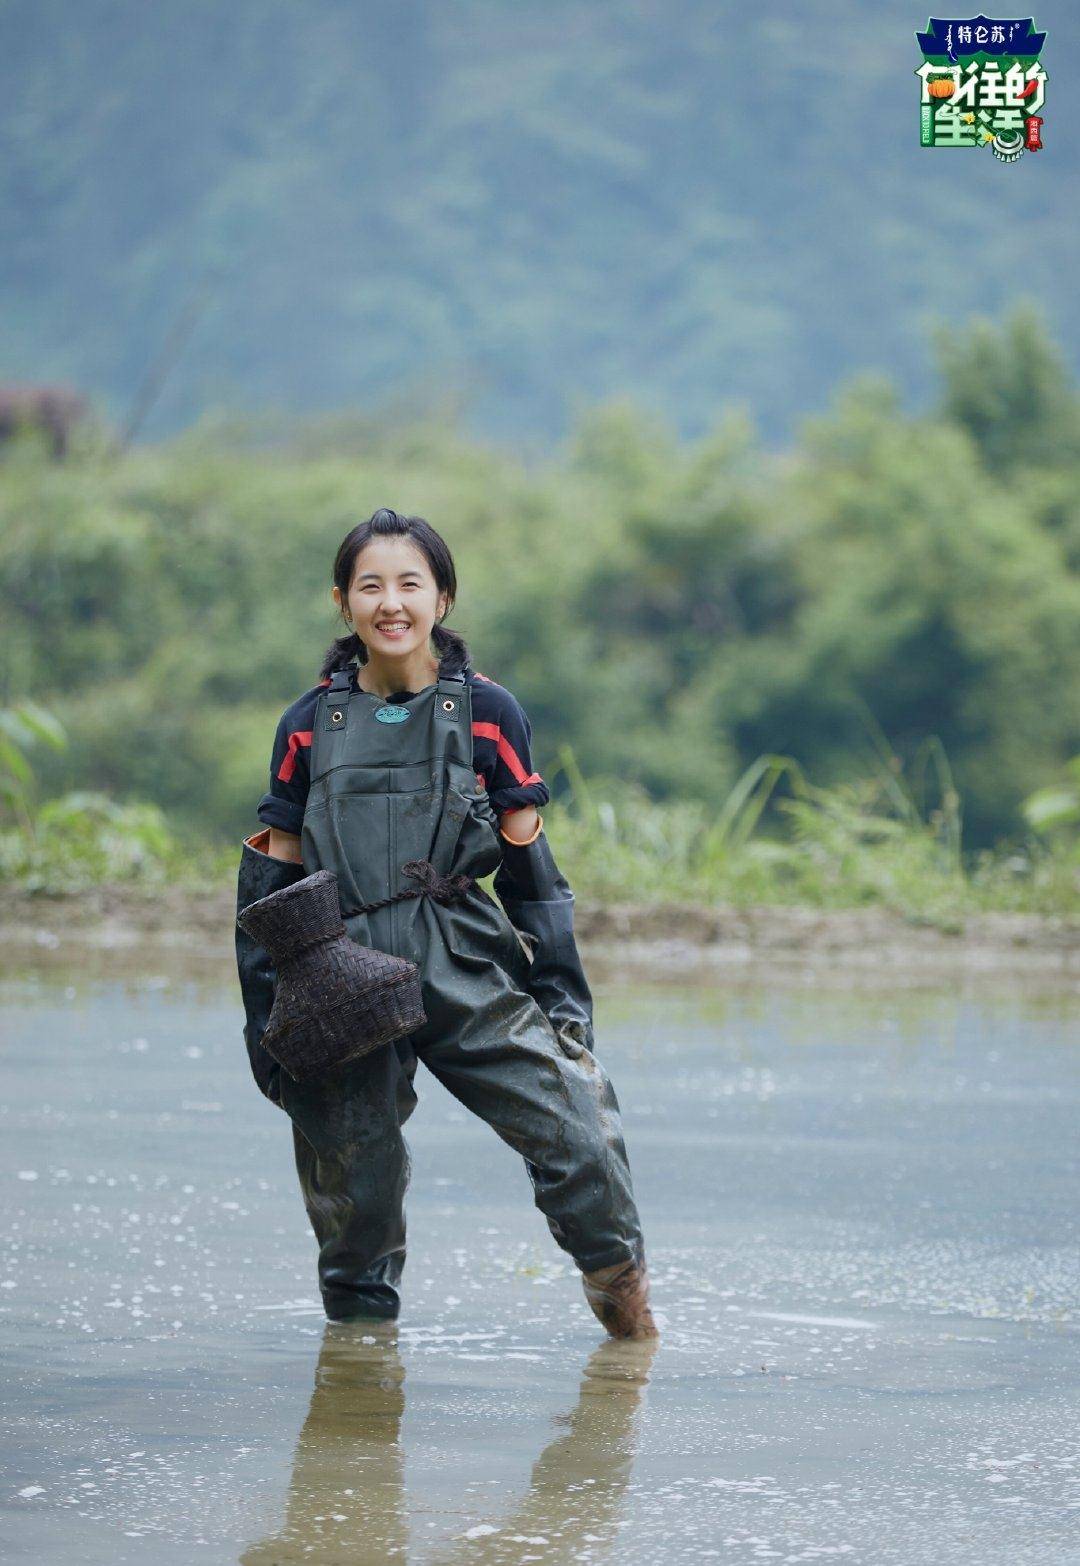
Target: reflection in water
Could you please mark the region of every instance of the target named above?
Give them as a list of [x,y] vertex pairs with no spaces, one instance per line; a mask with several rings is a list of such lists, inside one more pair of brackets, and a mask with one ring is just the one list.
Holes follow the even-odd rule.
[[301,1561],[368,1566],[405,1553],[407,1537],[400,1424],[404,1406],[404,1367],[398,1353],[396,1324],[369,1322],[326,1324],[309,1412],[298,1439],[283,1528],[277,1538],[253,1546],[240,1556],[241,1566],[268,1566]]
[[[301,1561],[321,1566],[368,1566],[408,1554],[408,1532],[400,1426],[404,1405],[404,1368],[399,1355],[395,1323],[327,1323],[309,1412],[298,1441],[284,1524],[278,1536],[250,1547],[240,1556],[240,1566],[282,1566]],[[630,1476],[636,1443],[635,1416],[658,1341],[609,1341],[594,1350],[585,1366],[576,1407],[557,1422],[566,1429],[544,1449],[534,1465],[528,1491],[510,1518],[493,1516],[437,1550],[431,1560],[441,1566],[518,1562],[524,1550],[531,1561],[570,1561],[586,1542],[596,1545],[614,1540],[619,1506]]]
[[524,1558],[545,1562],[567,1562],[579,1558],[583,1546],[591,1543],[590,1560],[600,1560],[616,1536],[619,1507],[630,1477],[636,1445],[636,1413],[658,1339],[605,1342],[592,1353],[586,1364],[575,1408],[559,1420],[567,1432],[549,1443],[534,1464],[527,1494],[510,1518],[489,1520],[499,1532],[456,1543],[433,1557],[439,1566],[515,1564]]

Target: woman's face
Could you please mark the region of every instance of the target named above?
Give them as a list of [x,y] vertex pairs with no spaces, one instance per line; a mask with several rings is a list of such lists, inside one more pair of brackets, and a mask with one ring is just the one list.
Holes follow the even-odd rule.
[[432,628],[445,611],[446,597],[439,592],[425,556],[410,540],[401,537],[373,538],[357,556],[347,600],[343,605],[339,588],[333,587],[333,597],[370,653],[382,656],[404,656],[427,647]]

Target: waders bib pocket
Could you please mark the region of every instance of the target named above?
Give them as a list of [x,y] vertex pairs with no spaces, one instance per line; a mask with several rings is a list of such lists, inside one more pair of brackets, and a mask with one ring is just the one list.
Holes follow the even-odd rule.
[[338,876],[343,918],[353,939],[402,955],[393,944],[395,932],[406,928],[404,918],[384,909],[368,915],[360,911],[367,905],[416,884],[400,871],[403,864],[413,859],[430,859],[441,873],[449,873],[438,860],[437,843],[443,811],[443,791],[432,776],[432,765],[427,761],[383,768],[342,763],[316,785],[322,796],[308,802],[301,834],[301,852],[305,864],[334,869]]

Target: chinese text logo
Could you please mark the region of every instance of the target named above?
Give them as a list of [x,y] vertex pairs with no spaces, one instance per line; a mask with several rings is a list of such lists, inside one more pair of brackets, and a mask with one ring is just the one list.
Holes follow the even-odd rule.
[[1047,34],[1034,31],[1033,19],[995,20],[981,15],[966,21],[930,18],[926,32],[915,32],[925,63],[914,73],[921,78],[921,145],[929,147],[989,147],[1000,161],[1017,162],[1026,150],[1041,150],[1046,74],[1039,59]]

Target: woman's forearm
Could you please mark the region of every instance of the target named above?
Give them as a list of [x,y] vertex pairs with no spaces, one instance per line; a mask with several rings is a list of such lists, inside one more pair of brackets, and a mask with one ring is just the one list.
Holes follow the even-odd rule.
[[293,863],[302,863],[301,844],[301,836],[271,827],[268,851],[271,857]]
[[517,844],[526,844],[533,840],[537,833],[542,820],[533,804],[504,812],[499,819],[500,830],[506,839]]

